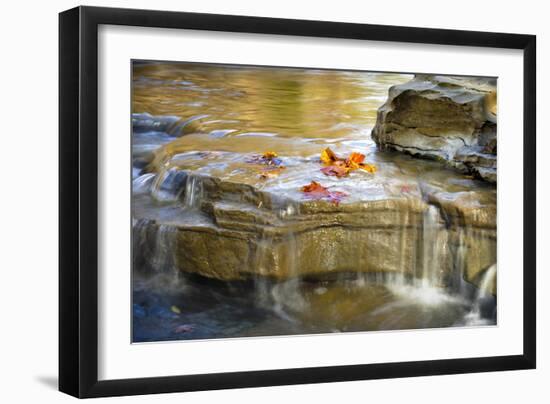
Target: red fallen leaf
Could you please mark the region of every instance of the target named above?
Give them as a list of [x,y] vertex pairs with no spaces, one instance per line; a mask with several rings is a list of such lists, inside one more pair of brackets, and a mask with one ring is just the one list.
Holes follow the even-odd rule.
[[351,170],[361,169],[373,174],[376,170],[376,167],[371,164],[364,163],[365,155],[357,152],[352,152],[347,159],[340,158],[329,148],[325,148],[321,154],[320,160],[326,166],[320,170],[326,175],[331,176],[342,177],[348,175]]
[[348,158],[348,160],[346,160],[350,163],[354,163],[359,164],[363,162],[365,158],[365,155],[357,152],[352,152]]
[[174,329],[174,333],[183,333],[190,332],[194,330],[194,326],[190,324],[184,324],[179,326]]
[[309,199],[317,200],[324,199],[337,205],[344,198],[348,196],[346,193],[337,191],[331,191],[327,188],[323,186],[315,181],[311,181],[311,183],[302,187],[301,191],[305,193],[305,196]]
[[410,193],[414,190],[413,189],[410,185],[404,185],[402,186],[401,187],[401,193]]
[[[326,175],[331,176],[342,177],[347,176],[350,170],[345,165],[341,164],[336,164],[332,165],[321,168],[321,172],[322,172]],[[337,163],[339,162],[334,162]]]

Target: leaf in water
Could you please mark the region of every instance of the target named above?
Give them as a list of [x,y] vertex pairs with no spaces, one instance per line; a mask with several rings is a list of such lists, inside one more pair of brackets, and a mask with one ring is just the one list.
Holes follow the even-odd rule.
[[376,167],[371,164],[364,163],[365,155],[358,152],[352,152],[348,158],[344,159],[337,156],[334,153],[330,148],[327,148],[322,151],[320,159],[321,161],[326,167],[320,169],[326,175],[340,177],[347,176],[352,171],[359,169],[372,173],[376,172]]
[[364,161],[365,157],[365,155],[357,152],[352,152],[348,158],[349,164],[354,163],[358,164],[358,165]]
[[276,153],[272,151],[267,151],[269,152],[266,152],[262,155],[263,159],[272,159],[278,157],[277,153]]
[[343,162],[336,161],[334,165],[332,165],[321,168],[321,173],[322,171],[325,175],[332,176],[340,177],[347,176],[350,170],[345,164],[338,164],[336,163],[341,163]]
[[177,306],[173,305],[172,307],[171,305],[171,311],[177,314],[180,314],[181,312],[181,311]]
[[174,333],[178,333],[177,334],[181,333],[185,333],[190,332],[194,330],[194,325],[190,324],[184,324],[179,326],[174,329]]
[[371,164],[365,163],[361,163],[359,166],[359,168],[364,170],[370,173],[374,174],[377,170],[376,166]]
[[309,193],[313,193],[326,192],[327,188],[324,187],[320,184],[315,181],[311,181],[311,183],[302,187],[302,192]]
[[338,205],[340,201],[348,195],[346,193],[337,191],[331,191],[327,188],[323,186],[315,181],[311,181],[311,183],[302,187],[301,191],[305,193],[305,195],[308,199],[319,200],[323,199],[333,203],[333,204]]
[[339,160],[332,150],[330,148],[326,148],[322,151],[320,159],[325,165],[329,165],[333,163],[335,161]]
[[271,151],[267,151],[262,155],[255,155],[250,158],[247,162],[253,164],[259,164],[271,166],[283,166],[282,161],[275,152]]

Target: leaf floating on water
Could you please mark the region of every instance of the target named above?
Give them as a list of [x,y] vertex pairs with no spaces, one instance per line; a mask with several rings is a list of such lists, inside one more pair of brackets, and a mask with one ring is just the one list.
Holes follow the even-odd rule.
[[349,157],[348,160],[350,163],[360,164],[364,161],[365,157],[365,155],[357,152],[352,152]]
[[339,163],[343,163],[338,161],[333,165],[332,165],[321,168],[321,172],[322,172],[326,175],[331,176],[342,177],[347,176],[350,170],[349,168],[344,165],[346,164],[337,164]]
[[177,314],[181,314],[181,310],[177,306],[173,305],[172,307],[171,305],[171,311]]
[[370,173],[374,174],[377,170],[376,166],[371,164],[365,163],[363,163],[359,165],[359,168],[364,170]]
[[320,170],[326,175],[340,177],[346,176],[353,170],[361,169],[371,173],[376,172],[376,167],[371,164],[364,163],[365,155],[357,152],[352,152],[348,158],[346,159],[338,157],[330,148],[327,148],[322,151],[320,161],[326,166]]
[[184,324],[179,326],[174,329],[174,333],[178,333],[177,334],[190,332],[194,330],[194,326],[191,324]]
[[253,164],[260,164],[264,165],[281,167],[283,166],[282,161],[275,152],[271,151],[267,151],[261,155],[255,155],[246,162]]
[[265,152],[262,156],[263,159],[269,159],[267,160],[273,159],[278,157],[277,153],[276,153],[272,151],[267,151],[269,152]]
[[306,193],[311,193],[324,192],[328,189],[324,187],[320,184],[315,181],[311,181],[311,183],[302,187],[301,190]]
[[320,159],[322,163],[326,164],[324,165],[329,165],[338,160],[340,160],[339,159],[330,148],[326,148],[322,151]]
[[308,199],[319,200],[323,199],[333,203],[333,204],[338,205],[342,199],[348,196],[346,193],[337,191],[331,191],[327,188],[323,186],[315,181],[311,181],[311,183],[302,187],[301,191],[305,193],[305,195]]

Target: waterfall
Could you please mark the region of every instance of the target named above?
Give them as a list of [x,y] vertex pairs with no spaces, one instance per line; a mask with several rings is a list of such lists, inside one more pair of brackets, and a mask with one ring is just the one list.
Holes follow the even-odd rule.
[[200,177],[196,176],[192,174],[188,174],[185,185],[185,191],[183,199],[183,204],[184,208],[191,210],[195,210],[200,208],[201,201],[203,197],[203,190],[202,183]]
[[132,183],[132,190],[133,194],[145,193],[150,192],[151,189],[156,176],[155,174],[151,173],[148,173],[141,175],[134,179]]
[[164,170],[158,174],[152,186],[151,194],[155,200],[162,202],[174,202],[178,200],[183,190],[187,175],[185,171],[182,171],[176,168],[169,168],[171,169]]
[[152,273],[165,273],[173,274],[178,272],[175,267],[176,236],[177,229],[175,226],[164,224],[157,224],[151,220],[141,219],[136,221],[133,227],[133,254],[134,264],[140,262],[146,265],[140,265],[141,268],[145,267]]
[[[302,283],[299,273],[297,258],[298,254],[294,232],[290,231],[284,237],[276,239],[272,236],[264,233],[257,242],[255,261],[259,275],[255,278],[256,300],[260,306],[271,309],[282,318],[293,321],[292,313],[305,311],[307,307],[307,302],[301,291]],[[287,272],[287,281],[277,281],[269,280],[266,265]],[[292,204],[285,204],[278,212],[278,217],[284,220],[292,217],[298,212],[298,208]]]
[[437,287],[442,286],[442,274],[444,270],[445,261],[448,255],[448,233],[442,220],[439,209],[433,205],[429,205],[423,216],[422,245],[422,262],[420,278],[422,287]]
[[485,325],[494,323],[493,319],[496,320],[496,298],[490,293],[491,286],[495,279],[497,274],[497,267],[495,263],[485,271],[481,279],[473,304],[471,311],[465,316],[465,325]]
[[495,278],[497,273],[497,268],[496,263],[487,269],[483,275],[479,287],[478,300],[482,298],[486,297],[490,295],[490,289]]

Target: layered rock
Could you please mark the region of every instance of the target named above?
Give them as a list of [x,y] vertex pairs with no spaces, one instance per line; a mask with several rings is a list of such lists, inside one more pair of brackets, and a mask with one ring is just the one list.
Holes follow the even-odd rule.
[[[340,273],[379,273],[400,275],[413,278],[427,278],[440,285],[456,285],[462,277],[475,284],[480,284],[484,271],[496,262],[496,221],[494,193],[464,189],[448,191],[435,184],[421,182],[407,185],[406,190],[397,182],[398,193],[388,188],[384,194],[361,195],[336,205],[330,202],[305,200],[291,185],[286,192],[269,184],[255,185],[209,174],[201,175],[173,169],[170,175],[158,176],[165,180],[152,182],[151,193],[145,192],[134,200],[135,235],[134,248],[136,260],[158,263],[169,262],[181,271],[223,280],[239,280],[263,276],[275,279],[287,279],[293,277],[324,277]],[[158,209],[166,200],[166,182],[175,186],[176,204]],[[358,177],[357,184],[372,182],[369,178]],[[287,169],[286,176],[291,177],[301,172]],[[308,163],[303,163],[302,171],[309,171]],[[347,188],[350,195],[354,188]],[[293,184],[291,178],[285,180]]]
[[440,160],[461,171],[472,174],[489,182],[496,183],[497,138],[496,133],[496,79],[471,79],[460,77],[417,75],[414,79],[404,84],[393,86],[389,91],[389,97],[383,106],[378,110],[377,121],[372,133],[372,137],[380,148],[397,150],[416,156]]

